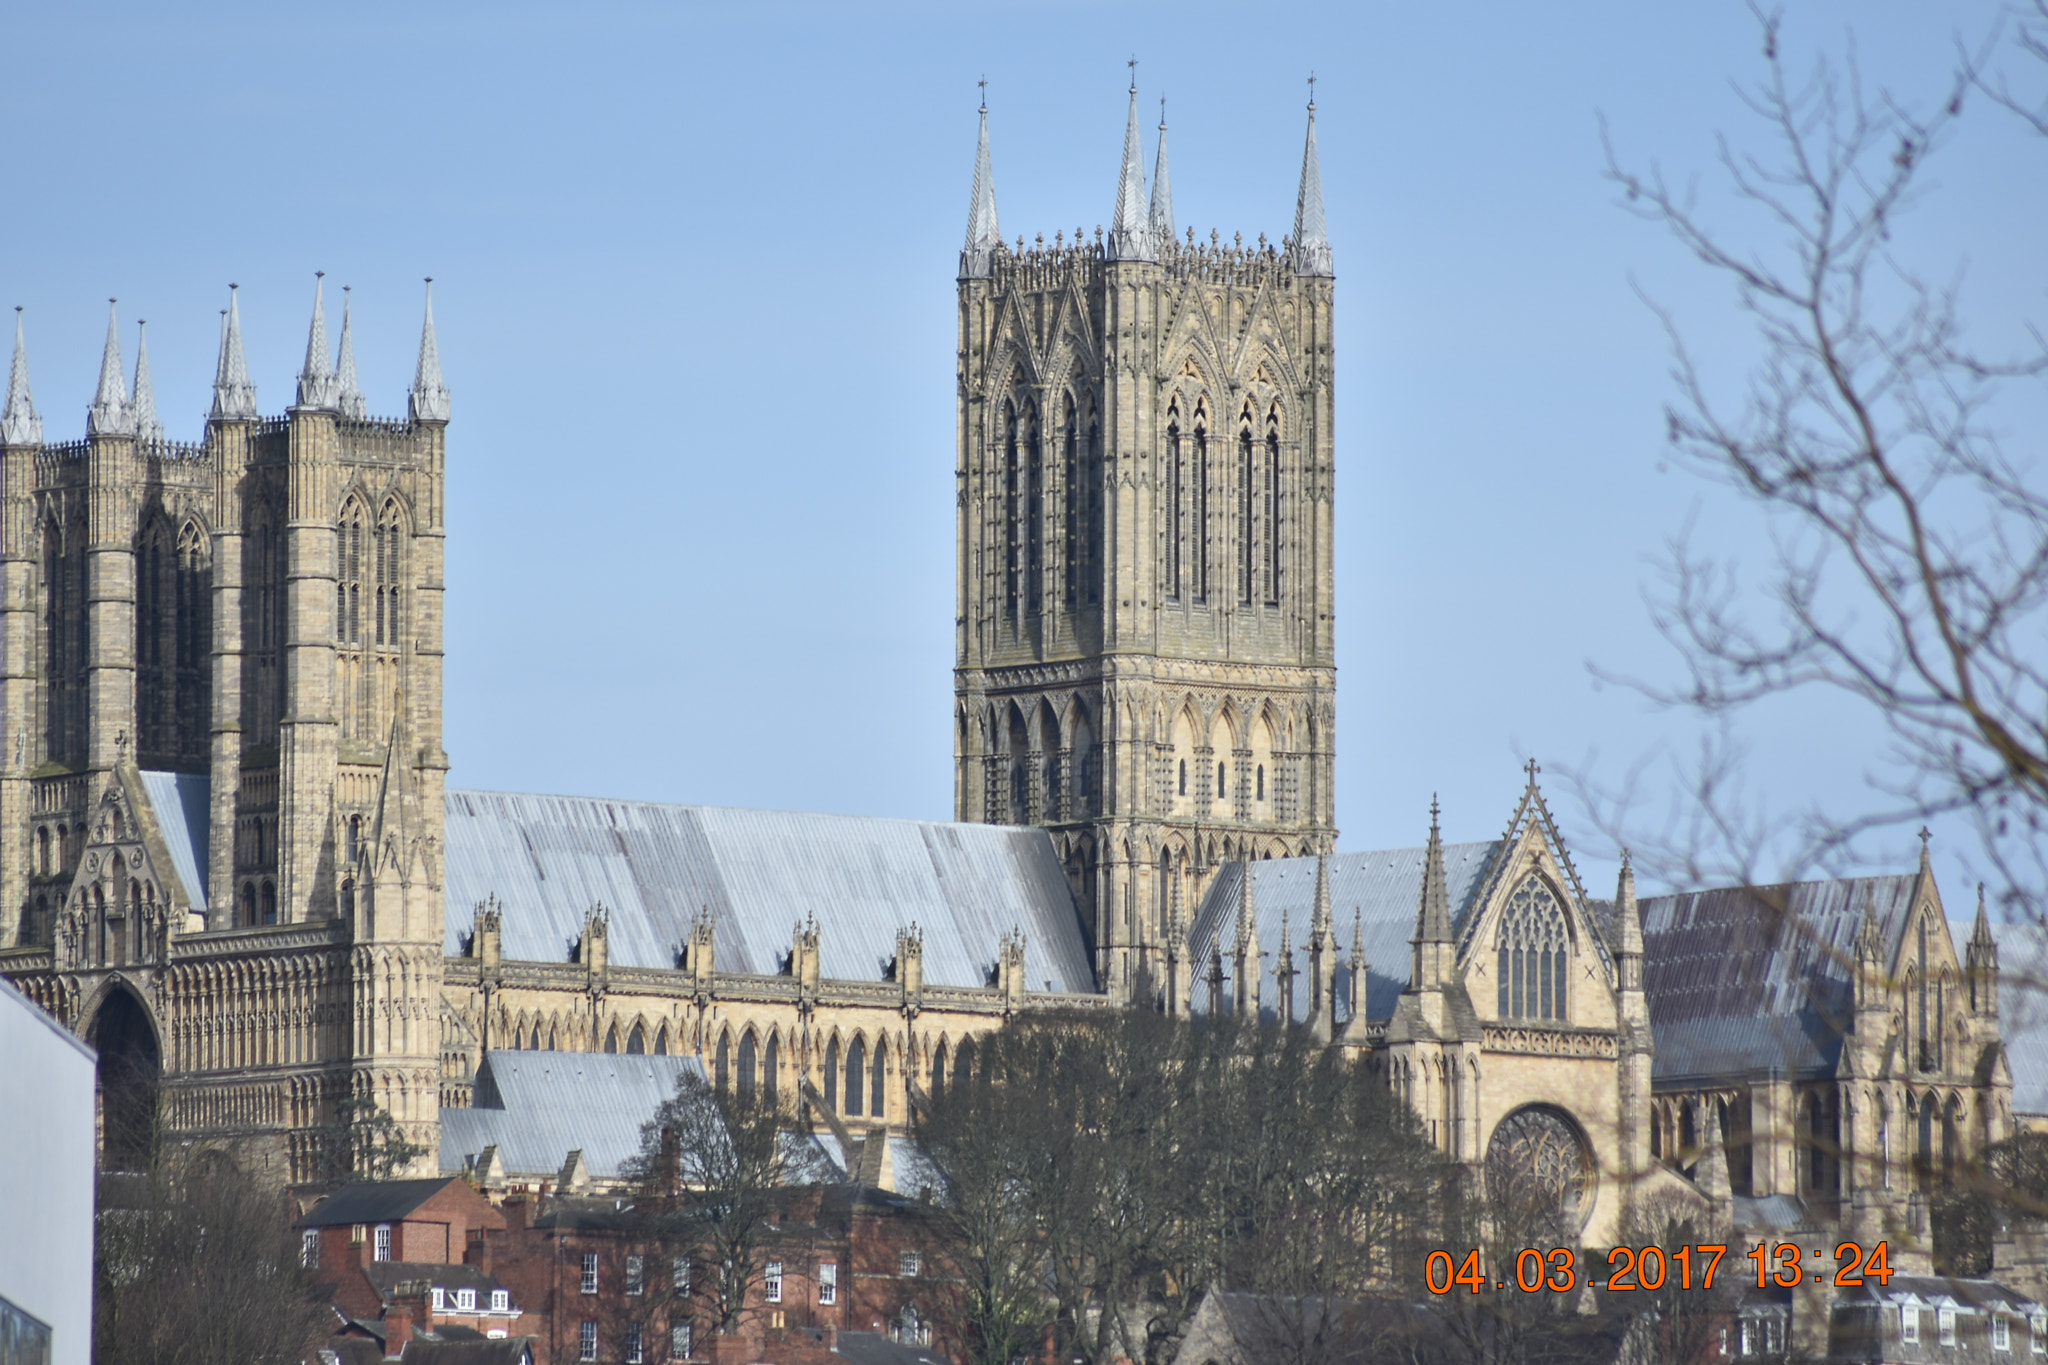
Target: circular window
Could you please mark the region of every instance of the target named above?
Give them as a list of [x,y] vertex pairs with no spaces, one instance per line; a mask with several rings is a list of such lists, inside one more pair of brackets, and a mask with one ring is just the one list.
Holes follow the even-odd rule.
[[1533,1105],[1510,1114],[1494,1130],[1487,1153],[1487,1182],[1495,1208],[1512,1220],[1552,1224],[1560,1236],[1574,1236],[1582,1227],[1591,1208],[1594,1179],[1592,1160],[1577,1126],[1559,1110]]

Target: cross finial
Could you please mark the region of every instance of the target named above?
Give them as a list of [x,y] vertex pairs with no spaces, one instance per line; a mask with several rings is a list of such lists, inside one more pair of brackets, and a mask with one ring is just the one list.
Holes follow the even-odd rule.
[[1525,771],[1528,775],[1529,783],[1532,787],[1536,784],[1536,779],[1541,770],[1540,766],[1532,756],[1525,765]]
[[1431,809],[1432,828],[1434,829],[1438,823],[1439,809],[1438,794],[1433,792],[1432,796]]
[[1931,831],[1927,826],[1923,825],[1918,832],[1917,836],[1921,842],[1923,859],[1928,856],[1931,837]]
[[1130,70],[1131,92],[1135,93],[1136,88],[1135,83],[1135,68],[1138,63],[1134,55],[1128,60],[1127,65]]
[[1315,109],[1314,90],[1317,78],[1312,70],[1307,79],[1309,91],[1309,110]]
[[1166,97],[1162,94],[1160,101],[1160,128],[1166,127],[1166,117],[1165,113],[1166,103]]
[[980,91],[980,107],[982,112],[986,112],[986,91],[987,81],[984,74],[979,80],[977,84]]

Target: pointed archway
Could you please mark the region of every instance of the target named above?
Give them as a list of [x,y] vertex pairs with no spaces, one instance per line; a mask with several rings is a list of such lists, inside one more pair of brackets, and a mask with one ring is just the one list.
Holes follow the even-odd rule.
[[107,992],[94,1018],[88,1039],[98,1052],[97,1075],[101,1120],[101,1168],[110,1171],[137,1171],[147,1169],[155,1153],[161,1074],[161,1053],[156,1031],[144,1004],[126,986],[116,985]]

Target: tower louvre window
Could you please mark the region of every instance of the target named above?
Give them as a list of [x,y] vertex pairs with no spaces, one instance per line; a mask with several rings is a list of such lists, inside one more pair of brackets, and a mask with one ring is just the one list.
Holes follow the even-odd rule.
[[1280,532],[1282,504],[1280,468],[1280,446],[1277,410],[1268,417],[1266,436],[1265,503],[1263,532],[1266,567],[1266,605],[1276,606],[1280,604],[1281,585]]
[[403,531],[402,511],[394,499],[386,503],[375,530],[374,556],[375,592],[375,643],[385,647],[397,647],[401,638]]
[[1084,529],[1082,519],[1084,491],[1078,416],[1073,398],[1070,394],[1065,397],[1062,427],[1062,489],[1064,513],[1064,545],[1062,557],[1063,607],[1070,612],[1079,603],[1079,588],[1084,550]]
[[1170,409],[1167,436],[1167,563],[1166,580],[1167,596],[1176,601],[1181,595],[1182,575],[1183,503],[1185,476],[1181,434],[1177,409]]
[[1027,403],[1024,428],[1025,446],[1025,525],[1024,529],[1025,579],[1024,591],[1026,611],[1035,616],[1042,608],[1045,530],[1043,442],[1038,414],[1035,405]]
[[1254,499],[1257,486],[1253,439],[1248,410],[1239,437],[1240,455],[1238,513],[1239,517],[1240,561],[1240,601],[1244,606],[1253,604],[1257,567],[1257,541],[1254,517]]
[[1194,556],[1194,595],[1197,601],[1207,603],[1209,596],[1209,455],[1206,425],[1198,409],[1194,438],[1192,485],[1193,505],[1191,518]]
[[1004,527],[1004,613],[1014,618],[1019,610],[1020,596],[1022,500],[1018,421],[1014,403],[1005,403],[1003,435],[1004,497],[1003,509]]

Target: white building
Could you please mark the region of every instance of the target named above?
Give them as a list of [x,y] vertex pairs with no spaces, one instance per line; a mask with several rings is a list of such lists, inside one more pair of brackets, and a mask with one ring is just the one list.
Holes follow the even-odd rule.
[[0,1169],[9,1172],[7,1195],[0,1202],[0,1358],[44,1365],[87,1365],[91,1357],[96,1065],[93,1052],[0,977]]

